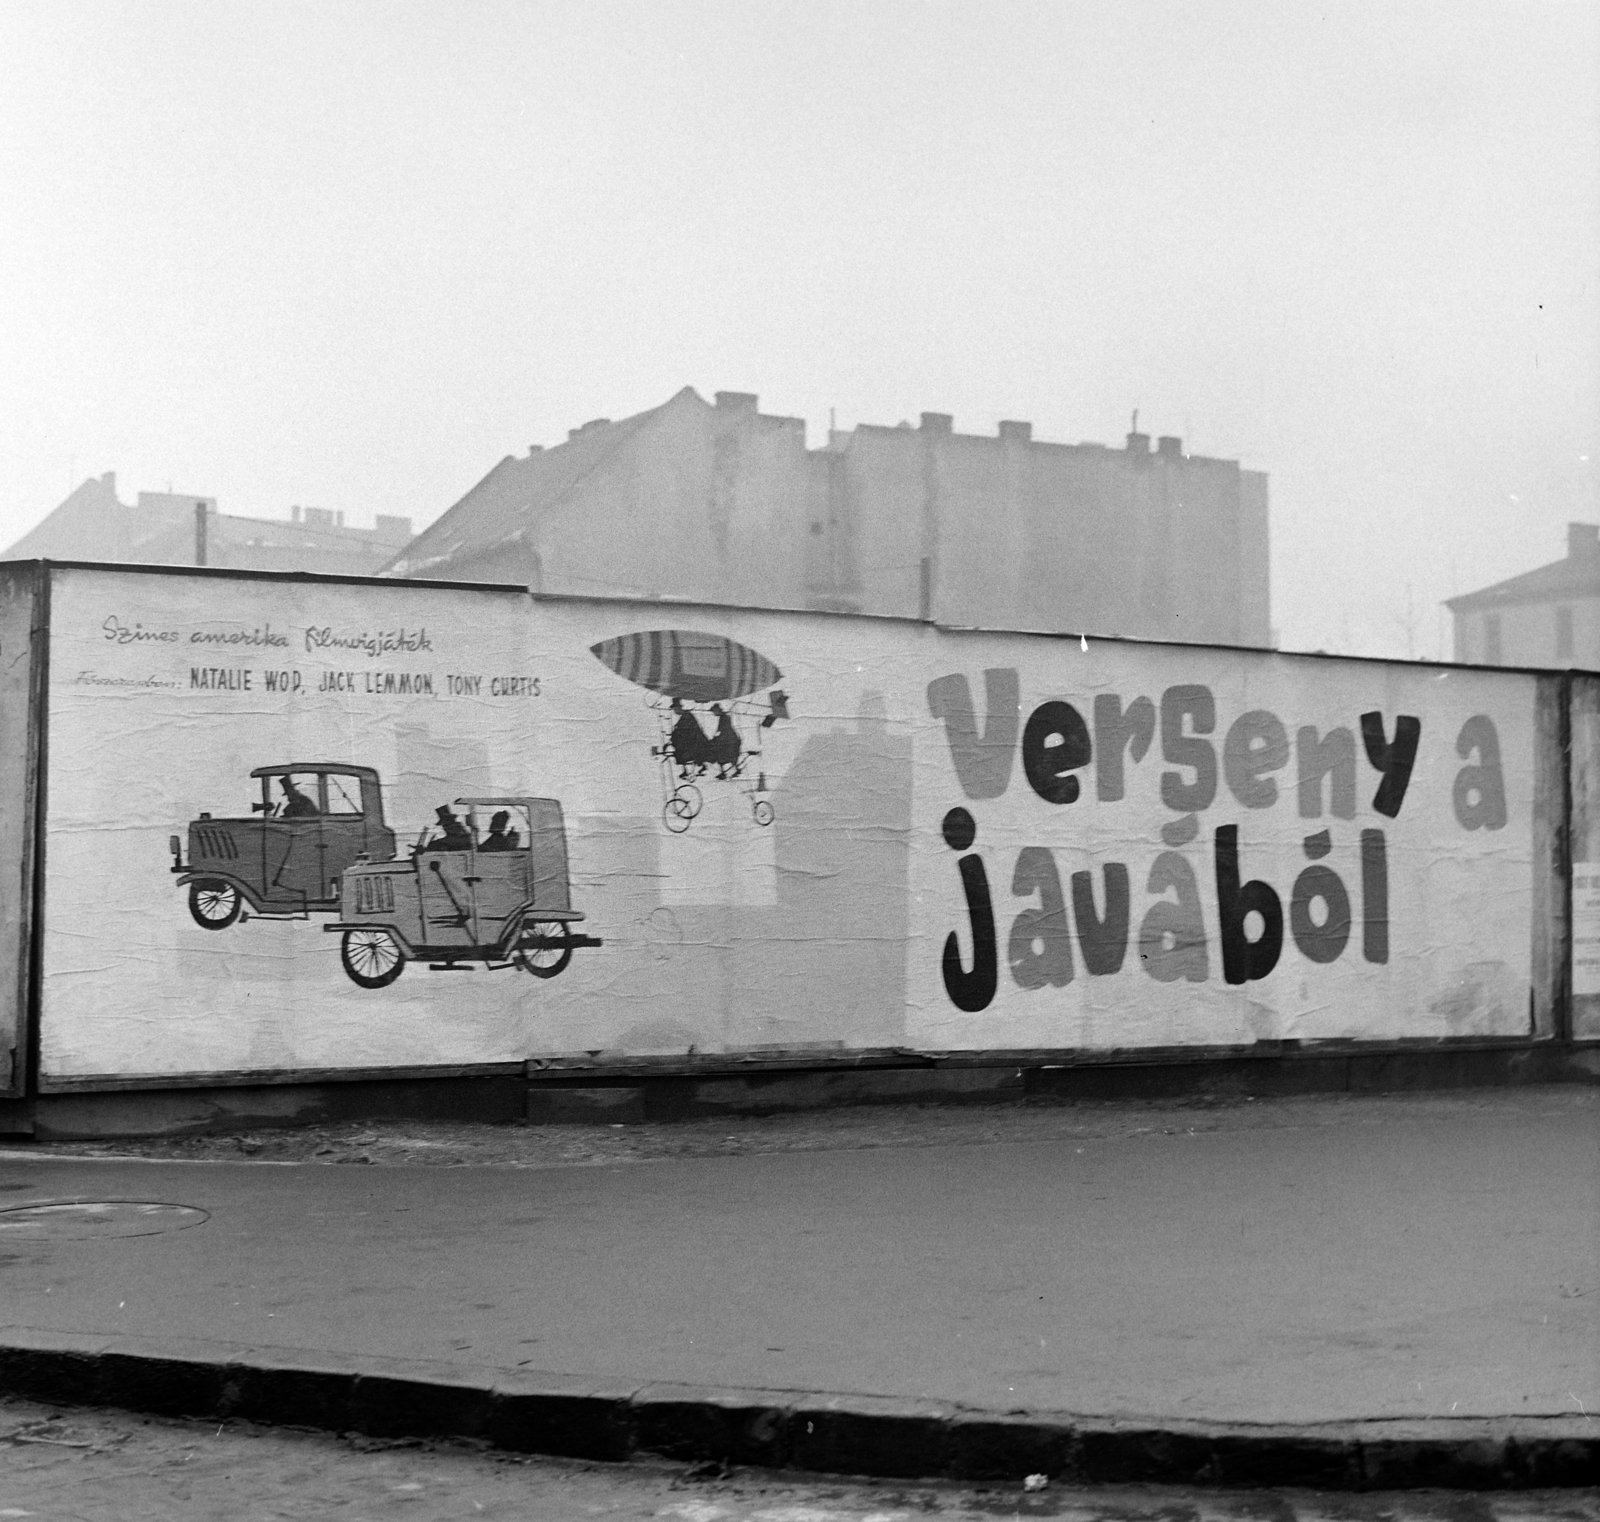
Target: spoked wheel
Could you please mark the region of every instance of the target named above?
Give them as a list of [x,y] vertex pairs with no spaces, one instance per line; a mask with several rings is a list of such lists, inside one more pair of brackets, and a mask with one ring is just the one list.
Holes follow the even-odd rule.
[[666,828],[671,832],[677,834],[684,833],[688,829],[696,811],[688,801],[680,796],[675,795],[668,799],[663,809],[663,817]]
[[692,782],[681,782],[674,791],[674,798],[681,801],[687,808],[687,818],[692,819],[702,811],[703,799],[700,789]]
[[394,982],[404,969],[404,958],[400,947],[388,930],[361,928],[345,931],[341,945],[341,959],[346,973],[358,986],[369,989],[382,988]]
[[559,921],[532,921],[524,924],[514,956],[515,964],[527,973],[542,979],[553,978],[565,970],[572,957],[571,930],[567,923]]
[[753,816],[756,824],[760,826],[768,826],[774,821],[775,811],[772,804],[763,798],[753,803]]
[[214,931],[226,928],[237,920],[241,911],[241,898],[236,888],[220,880],[201,879],[190,884],[188,901],[191,914],[196,923],[203,928]]

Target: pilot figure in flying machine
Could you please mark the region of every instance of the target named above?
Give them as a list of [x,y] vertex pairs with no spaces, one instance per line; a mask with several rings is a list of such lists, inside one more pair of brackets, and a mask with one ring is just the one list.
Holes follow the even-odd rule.
[[680,775],[686,779],[690,777],[692,766],[694,776],[703,775],[712,759],[711,744],[693,713],[685,709],[681,700],[674,697],[669,709],[678,716],[672,727],[669,738],[672,753],[680,769]]

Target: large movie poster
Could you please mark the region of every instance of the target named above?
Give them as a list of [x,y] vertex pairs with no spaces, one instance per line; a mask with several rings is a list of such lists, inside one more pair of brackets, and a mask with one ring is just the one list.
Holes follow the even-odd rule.
[[1534,680],[1522,676],[1031,637],[948,633],[917,624],[655,604],[547,601],[502,591],[59,570],[53,590],[41,1087],[119,1079],[436,1068],[562,1056],[1228,1045],[1257,1040],[1527,1033],[1532,979]]

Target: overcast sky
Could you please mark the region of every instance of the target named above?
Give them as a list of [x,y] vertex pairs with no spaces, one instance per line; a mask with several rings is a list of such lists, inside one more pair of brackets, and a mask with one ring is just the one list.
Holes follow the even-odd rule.
[[214,493],[225,511],[285,517],[292,503],[432,520],[504,455],[658,404],[682,386],[758,391],[764,411],[805,416],[817,445],[834,407],[841,427],[950,411],[963,432],[1022,417],[1046,440],[1119,442],[1137,405],[1142,427],[1271,474],[1274,618],[1286,646],[1406,654],[1447,652],[1439,600],[1561,556],[1567,519],[1600,519],[1600,6],[1589,0],[1298,3],[1294,0],[923,0],[639,0],[621,3],[0,0],[0,545],[28,529],[84,477],[115,469],[124,501],[145,489]]

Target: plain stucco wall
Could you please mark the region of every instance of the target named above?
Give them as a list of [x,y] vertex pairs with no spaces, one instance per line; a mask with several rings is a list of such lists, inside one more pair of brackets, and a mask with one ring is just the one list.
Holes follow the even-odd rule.
[[797,420],[732,416],[695,402],[668,407],[648,423],[648,434],[608,454],[564,499],[537,514],[530,525],[528,543],[541,557],[543,590],[591,595],[656,595],[707,601],[805,607],[809,492],[802,424]]
[[915,429],[858,427],[840,452],[844,500],[859,551],[863,609],[915,617],[920,611],[921,561],[932,562],[932,615],[949,623],[1229,643],[1269,644],[1266,478],[1225,461],[1130,454],[1097,446],[1070,446]]
[[[1473,609],[1455,616],[1455,659],[1462,662],[1516,666],[1542,666],[1562,668],[1600,669],[1600,598],[1590,597],[1512,604],[1489,610]],[[1568,607],[1572,612],[1573,646],[1570,656],[1557,655],[1557,608]],[[1492,617],[1500,621],[1500,654],[1497,662],[1490,659],[1488,624]]]

